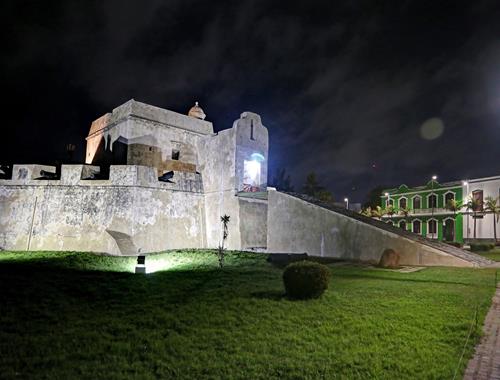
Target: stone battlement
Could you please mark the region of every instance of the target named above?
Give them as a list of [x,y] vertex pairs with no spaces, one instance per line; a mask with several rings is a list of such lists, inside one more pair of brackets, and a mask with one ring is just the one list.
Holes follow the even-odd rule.
[[[100,179],[100,167],[89,165],[61,165],[60,179],[55,166],[51,166],[32,164],[19,164],[13,166],[12,175],[12,179],[4,179],[0,180],[0,186],[87,186],[91,187],[100,186],[136,186],[178,191],[201,193],[203,192],[203,186],[201,174],[188,172],[174,172],[173,177],[167,182],[159,181],[157,175],[157,169],[153,167],[134,165],[111,165],[109,172],[109,179]],[[57,179],[51,179],[46,177],[57,176]]]
[[151,121],[163,125],[170,126],[203,135],[208,135],[213,134],[213,126],[211,122],[194,118],[183,114],[139,102],[132,99],[116,108],[110,113],[105,114],[93,122],[87,139],[98,133],[110,128],[129,118],[136,118]]

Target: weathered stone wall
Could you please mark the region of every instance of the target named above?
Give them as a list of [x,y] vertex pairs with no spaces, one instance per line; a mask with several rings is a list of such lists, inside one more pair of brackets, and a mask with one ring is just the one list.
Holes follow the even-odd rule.
[[79,250],[125,254],[133,254],[177,248],[198,248],[205,247],[204,201],[200,176],[193,173],[177,173],[173,183],[162,183],[157,180],[154,168],[135,166],[123,166],[111,167],[110,180],[82,180],[82,165],[62,166],[61,181],[27,180],[0,181],[0,247],[5,249],[32,250]]
[[374,262],[378,262],[384,250],[390,248],[397,252],[401,255],[400,265],[419,265],[432,266],[436,265],[457,266],[472,266],[471,263],[433,248],[332,211],[312,204],[297,198],[271,189],[268,193],[268,221],[267,246],[269,252],[284,253],[306,253],[310,255],[317,256]]
[[222,230],[222,226],[220,222],[220,217],[225,214],[230,216],[229,233],[227,244],[229,249],[240,249],[239,213],[238,202],[236,197],[235,178],[235,138],[234,129],[220,131],[217,135],[200,138],[197,147],[199,160],[198,171],[202,174],[205,196],[206,225],[207,235],[207,243],[208,247],[213,248],[217,247],[221,242]]
[[240,227],[241,249],[264,248],[267,246],[267,200],[251,199],[239,198],[239,217]]

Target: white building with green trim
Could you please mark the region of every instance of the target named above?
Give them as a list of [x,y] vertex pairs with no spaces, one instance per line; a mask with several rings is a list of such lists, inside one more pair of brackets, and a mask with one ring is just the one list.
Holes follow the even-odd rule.
[[[484,200],[489,197],[495,198],[500,204],[500,176],[441,183],[434,179],[422,186],[412,187],[403,184],[396,188],[384,189],[381,195],[381,206],[383,210],[390,211],[389,205],[393,205],[393,211],[386,214],[381,218],[386,222],[432,239],[463,243],[464,241],[473,239],[490,240],[494,239],[494,228],[500,235],[500,224],[494,214],[486,211],[484,207]],[[454,212],[446,206],[450,200],[456,200],[458,204],[466,204],[470,198],[476,199],[480,205],[474,210],[462,208]]]

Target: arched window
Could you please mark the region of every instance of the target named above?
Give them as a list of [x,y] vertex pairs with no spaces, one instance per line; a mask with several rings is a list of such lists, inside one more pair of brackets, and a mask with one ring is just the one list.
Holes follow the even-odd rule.
[[437,206],[437,196],[434,194],[432,194],[428,196],[428,208],[436,208]]
[[447,205],[449,201],[454,200],[455,198],[455,194],[453,192],[449,191],[450,192],[445,193],[444,198],[444,204]]
[[413,223],[413,232],[419,234],[421,233],[421,224],[420,220],[414,220]]
[[407,198],[403,197],[399,199],[399,206],[400,210],[402,208],[407,208]]
[[413,209],[420,209],[421,207],[421,196],[418,195],[413,198]]
[[406,230],[406,221],[402,220],[399,222],[399,227],[404,230]]

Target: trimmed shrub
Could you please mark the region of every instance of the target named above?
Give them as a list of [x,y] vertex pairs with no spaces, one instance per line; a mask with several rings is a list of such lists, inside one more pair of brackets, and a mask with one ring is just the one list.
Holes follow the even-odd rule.
[[495,244],[493,243],[471,243],[470,246],[470,250],[473,252],[483,252],[491,250],[495,248]]
[[319,298],[328,287],[330,276],[330,271],[328,267],[320,263],[309,261],[299,261],[290,264],[284,269],[283,278],[286,293],[289,298],[298,299]]
[[452,246],[459,248],[462,248],[463,246],[463,244],[458,242],[446,241],[445,243]]

